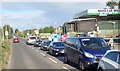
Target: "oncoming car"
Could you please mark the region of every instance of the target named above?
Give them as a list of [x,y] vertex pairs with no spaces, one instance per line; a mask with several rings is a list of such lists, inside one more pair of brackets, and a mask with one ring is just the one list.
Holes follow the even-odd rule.
[[13,41],[14,43],[18,43],[20,41],[19,38],[15,37],[14,36]]
[[64,59],[65,63],[74,62],[72,63],[78,64],[80,69],[84,69],[89,65],[94,63],[98,63],[101,57],[105,54],[107,50],[110,50],[110,46],[107,44],[103,38],[91,37],[80,37],[82,38],[78,37],[74,37],[76,38],[66,38],[64,48],[65,53],[64,51],[65,56],[64,54]]

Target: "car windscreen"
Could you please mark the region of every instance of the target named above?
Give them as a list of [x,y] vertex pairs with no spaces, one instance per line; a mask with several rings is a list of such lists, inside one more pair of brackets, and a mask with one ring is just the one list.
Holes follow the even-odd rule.
[[49,46],[51,42],[52,41],[47,41],[43,43],[45,44],[43,45]]
[[98,38],[86,38],[88,39],[83,39],[81,40],[82,44],[85,48],[97,49],[104,48],[108,47],[108,45],[105,41],[104,39]]
[[55,42],[57,43],[53,43],[53,47],[56,48],[64,48],[64,42]]
[[118,64],[120,64],[120,53],[119,51],[117,62],[118,60]]

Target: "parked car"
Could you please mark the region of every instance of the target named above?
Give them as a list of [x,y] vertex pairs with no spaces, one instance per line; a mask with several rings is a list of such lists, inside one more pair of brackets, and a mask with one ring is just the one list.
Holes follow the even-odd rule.
[[48,50],[49,46],[51,42],[50,40],[43,40],[41,44],[41,48],[39,49],[44,50]]
[[48,52],[53,55],[65,54],[64,53],[64,42],[51,42],[50,46],[49,47],[49,51]]
[[100,71],[120,71],[120,50],[109,50],[109,52],[108,50],[104,56],[103,56],[98,65],[98,66],[97,70]]
[[14,37],[13,40],[14,43],[19,43],[20,40],[18,39],[20,38]]
[[34,43],[34,47],[41,47],[42,40],[39,40]]
[[33,36],[29,36],[26,42],[26,44],[34,45],[34,44],[36,41],[37,39],[38,41],[39,37]]
[[64,61],[67,63],[69,63],[69,61],[79,65],[80,70],[81,69],[85,69],[88,65],[95,63],[98,63],[101,57],[105,54],[107,50],[110,50],[110,45],[107,44],[103,38],[91,37],[83,37],[79,38],[81,37],[78,37],[74,38],[66,38],[64,48],[64,52],[65,50],[64,55],[65,53],[64,57]]

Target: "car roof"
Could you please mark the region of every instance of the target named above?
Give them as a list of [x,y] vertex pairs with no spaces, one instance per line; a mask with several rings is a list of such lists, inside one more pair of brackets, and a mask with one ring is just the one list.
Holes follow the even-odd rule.
[[108,50],[107,53],[114,52],[120,52],[120,50]]
[[88,38],[86,39],[95,38],[102,38],[100,37],[67,37],[70,38],[75,38],[79,39]]
[[37,37],[35,36],[28,36],[31,37]]
[[59,41],[58,42],[54,42],[52,43],[57,43],[62,42],[63,43],[65,42]]

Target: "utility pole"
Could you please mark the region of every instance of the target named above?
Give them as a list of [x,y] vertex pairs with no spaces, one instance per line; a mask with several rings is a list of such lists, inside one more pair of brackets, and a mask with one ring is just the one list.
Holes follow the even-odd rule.
[[120,0],[118,4],[118,9],[120,9]]

